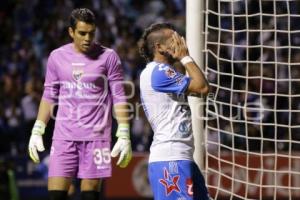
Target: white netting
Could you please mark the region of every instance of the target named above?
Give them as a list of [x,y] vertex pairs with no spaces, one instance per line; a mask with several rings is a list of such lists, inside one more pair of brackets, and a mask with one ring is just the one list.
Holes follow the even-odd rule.
[[300,5],[300,1],[279,0],[206,0],[205,39],[206,70],[210,83],[212,95],[207,100],[206,114],[208,118],[206,125],[206,142],[207,146],[206,173],[207,182],[211,196],[215,199],[300,199],[300,142]]

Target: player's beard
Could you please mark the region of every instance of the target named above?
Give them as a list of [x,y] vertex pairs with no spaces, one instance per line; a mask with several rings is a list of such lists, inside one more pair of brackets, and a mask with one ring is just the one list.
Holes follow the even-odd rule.
[[175,60],[172,55],[167,52],[165,52],[161,53],[165,56],[166,59],[167,57],[168,63],[172,64],[176,62],[176,58]]

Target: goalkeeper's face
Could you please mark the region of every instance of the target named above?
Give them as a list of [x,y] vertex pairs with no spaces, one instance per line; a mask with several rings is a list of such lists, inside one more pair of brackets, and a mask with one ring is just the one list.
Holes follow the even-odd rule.
[[91,48],[95,35],[95,25],[93,24],[86,23],[82,21],[78,21],[75,28],[69,27],[69,35],[72,37],[75,49],[79,52],[84,53],[88,53]]

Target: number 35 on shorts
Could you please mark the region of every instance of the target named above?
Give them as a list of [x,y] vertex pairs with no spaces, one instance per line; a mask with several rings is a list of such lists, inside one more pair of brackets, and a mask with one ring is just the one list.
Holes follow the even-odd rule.
[[96,148],[93,150],[94,162],[96,166],[97,164],[97,167],[98,169],[111,164],[111,162],[110,149],[108,148]]

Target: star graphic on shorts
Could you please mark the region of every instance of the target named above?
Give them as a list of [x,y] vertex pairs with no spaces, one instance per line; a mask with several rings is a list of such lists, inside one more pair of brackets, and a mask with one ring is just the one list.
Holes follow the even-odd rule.
[[178,186],[178,181],[180,177],[179,175],[174,176],[172,177],[167,170],[168,169],[164,169],[164,179],[160,179],[159,182],[164,185],[166,191],[166,195],[169,195],[173,190],[179,192],[180,192],[180,188]]

